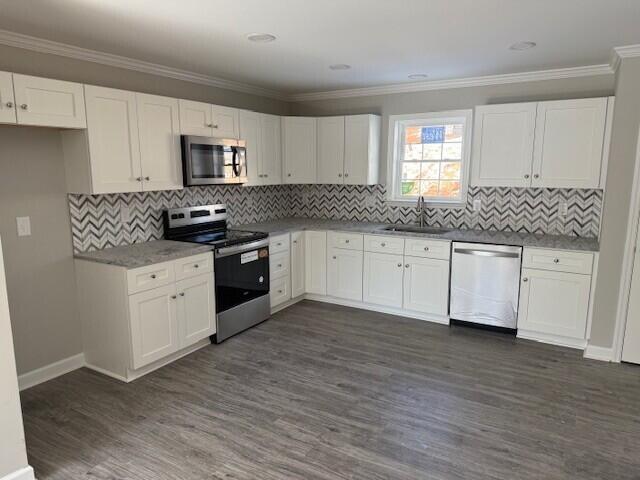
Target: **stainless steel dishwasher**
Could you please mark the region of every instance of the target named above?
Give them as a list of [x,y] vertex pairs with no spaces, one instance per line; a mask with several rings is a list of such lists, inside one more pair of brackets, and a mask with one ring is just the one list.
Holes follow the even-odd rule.
[[517,328],[518,305],[522,247],[453,242],[452,249],[450,307],[450,319],[513,330]]

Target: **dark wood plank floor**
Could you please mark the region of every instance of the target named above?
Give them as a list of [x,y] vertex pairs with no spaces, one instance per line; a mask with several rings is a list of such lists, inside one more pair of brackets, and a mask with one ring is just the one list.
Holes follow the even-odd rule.
[[510,479],[640,479],[640,368],[585,360],[578,351],[517,340],[500,334],[440,325],[354,309],[306,301],[275,315],[271,320],[218,346],[210,346],[126,386],[84,368],[22,393],[29,458],[39,479],[182,479],[306,479]]

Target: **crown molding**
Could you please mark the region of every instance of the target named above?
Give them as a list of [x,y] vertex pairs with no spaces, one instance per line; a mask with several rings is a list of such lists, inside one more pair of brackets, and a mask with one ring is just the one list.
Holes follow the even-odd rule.
[[634,44],[636,45],[631,45],[616,47],[612,49],[611,59],[610,62],[611,68],[615,71],[619,67],[621,62],[623,58],[640,57],[640,44]]
[[596,65],[508,74],[493,75],[453,79],[397,84],[340,90],[294,94],[289,96],[290,101],[309,101],[390,94],[473,87],[507,84],[537,81],[562,79],[601,75],[612,75],[614,71],[609,64]]
[[0,29],[0,44],[29,50],[41,53],[51,54],[141,72],[214,87],[250,94],[282,100],[288,100],[287,95],[280,92],[252,85],[165,66],[122,56],[92,50]]

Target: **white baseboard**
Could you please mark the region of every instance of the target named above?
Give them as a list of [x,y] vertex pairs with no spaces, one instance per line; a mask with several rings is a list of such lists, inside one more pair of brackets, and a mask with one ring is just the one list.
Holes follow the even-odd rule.
[[274,314],[291,306],[305,299],[305,295],[304,294],[302,295],[286,301],[271,308],[271,314]]
[[28,466],[0,478],[0,480],[35,480],[34,472],[31,466]]
[[519,329],[517,335],[518,338],[526,339],[554,345],[577,349],[584,350],[586,346],[586,340],[582,339],[578,339],[556,335],[542,333]]
[[593,345],[587,345],[587,346],[584,352],[584,356],[585,358],[597,360],[609,362],[614,362],[614,349],[611,347],[601,347]]
[[22,390],[29,388],[57,377],[65,374],[82,367],[85,366],[85,362],[84,353],[75,355],[23,374],[18,376],[19,389]]

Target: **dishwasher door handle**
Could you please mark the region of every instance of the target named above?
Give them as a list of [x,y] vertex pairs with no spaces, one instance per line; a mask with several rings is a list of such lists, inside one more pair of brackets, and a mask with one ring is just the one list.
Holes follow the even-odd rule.
[[477,249],[459,248],[454,248],[454,253],[458,253],[468,255],[472,255],[490,257],[515,258],[520,258],[520,253],[486,250]]

